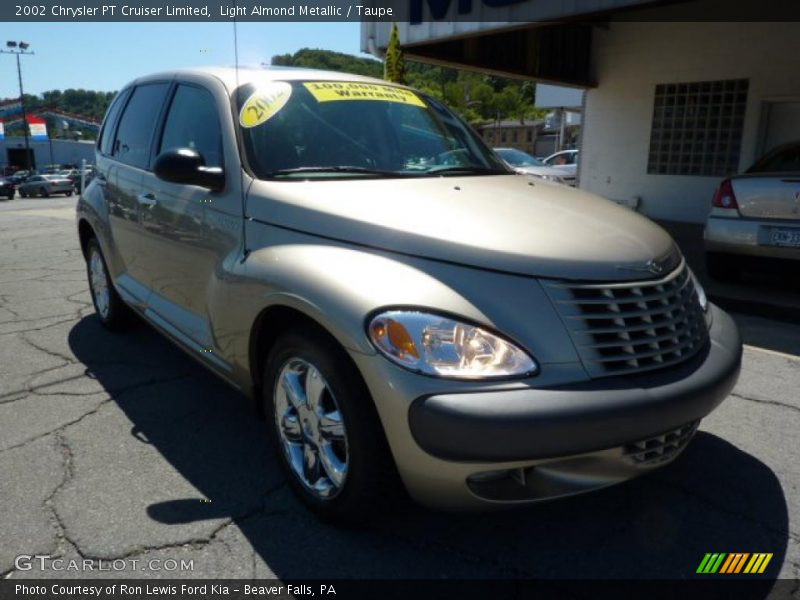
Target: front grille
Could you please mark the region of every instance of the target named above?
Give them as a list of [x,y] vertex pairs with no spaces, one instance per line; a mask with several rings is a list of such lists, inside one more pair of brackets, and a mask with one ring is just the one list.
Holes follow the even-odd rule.
[[546,282],[545,286],[567,327],[585,368],[592,378],[633,373],[666,367],[685,361],[704,345],[708,336],[707,327],[688,268],[683,260],[677,269],[662,279],[636,282],[590,284],[567,282]]
[[692,438],[698,427],[700,421],[695,421],[672,431],[647,439],[625,445],[623,451],[626,459],[638,466],[653,466],[670,461],[683,450]]

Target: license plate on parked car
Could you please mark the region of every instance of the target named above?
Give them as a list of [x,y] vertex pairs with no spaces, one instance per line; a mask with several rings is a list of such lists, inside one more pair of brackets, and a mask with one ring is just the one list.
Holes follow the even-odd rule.
[[772,244],[782,246],[800,247],[800,229],[772,229],[770,239]]

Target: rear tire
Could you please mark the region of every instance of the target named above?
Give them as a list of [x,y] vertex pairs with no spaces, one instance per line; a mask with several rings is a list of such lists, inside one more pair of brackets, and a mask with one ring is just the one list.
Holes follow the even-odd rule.
[[88,241],[86,253],[87,273],[92,301],[98,318],[103,326],[110,330],[116,331],[121,329],[129,323],[130,311],[129,307],[125,304],[116,291],[111,280],[105,260],[96,237]]
[[267,430],[291,487],[307,507],[324,519],[351,525],[365,522],[379,511],[384,515],[387,503],[403,494],[383,430],[371,397],[357,369],[343,349],[331,338],[309,327],[281,334],[268,354],[264,370],[262,398]]
[[706,255],[706,268],[708,273],[711,278],[721,282],[735,283],[741,280],[742,271],[738,258],[734,255],[709,252]]

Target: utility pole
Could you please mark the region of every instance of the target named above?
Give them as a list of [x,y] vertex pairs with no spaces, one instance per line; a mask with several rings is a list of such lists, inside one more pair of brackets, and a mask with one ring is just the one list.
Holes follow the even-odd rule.
[[0,53],[16,54],[16,59],[20,97],[20,102],[23,124],[23,130],[25,146],[25,163],[27,171],[31,171],[30,156],[30,149],[27,117],[25,108],[23,86],[21,71],[20,54],[35,54],[31,51],[27,51],[30,45],[26,42],[6,41],[6,50],[0,50]]

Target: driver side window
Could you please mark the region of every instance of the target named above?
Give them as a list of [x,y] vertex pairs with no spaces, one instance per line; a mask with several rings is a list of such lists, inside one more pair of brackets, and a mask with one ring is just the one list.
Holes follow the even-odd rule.
[[190,85],[179,85],[174,94],[164,128],[158,153],[175,148],[190,148],[202,154],[208,167],[223,167],[223,162],[221,129],[216,104],[212,95],[206,90]]

